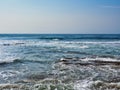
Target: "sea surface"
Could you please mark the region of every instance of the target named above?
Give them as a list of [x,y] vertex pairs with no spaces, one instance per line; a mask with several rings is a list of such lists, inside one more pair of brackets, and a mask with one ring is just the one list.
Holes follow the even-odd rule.
[[120,90],[120,34],[0,34],[0,90],[54,90]]

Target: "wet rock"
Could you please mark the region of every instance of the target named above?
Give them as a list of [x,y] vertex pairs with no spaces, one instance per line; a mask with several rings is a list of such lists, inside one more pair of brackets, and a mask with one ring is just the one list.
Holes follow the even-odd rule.
[[3,44],[3,46],[10,46],[10,44]]
[[19,83],[24,84],[31,83],[35,83],[37,81],[33,80],[21,80],[14,83],[18,83],[21,84]]
[[33,74],[27,77],[29,80],[33,80],[37,81],[42,80],[48,77],[46,76],[48,75],[42,74]]
[[92,90],[100,90],[98,89],[103,90],[120,90],[120,83],[106,83],[102,81],[95,81],[91,87]]
[[108,80],[104,82],[111,83],[116,83],[120,82],[120,77],[116,77],[115,78],[111,78]]
[[0,84],[0,90],[30,90],[30,88],[28,86],[16,84]]

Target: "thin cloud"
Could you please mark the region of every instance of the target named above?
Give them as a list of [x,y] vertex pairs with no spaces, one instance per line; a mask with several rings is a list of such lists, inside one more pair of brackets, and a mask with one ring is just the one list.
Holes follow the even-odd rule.
[[109,8],[116,9],[120,9],[120,6],[115,6],[105,5],[100,7],[105,8]]

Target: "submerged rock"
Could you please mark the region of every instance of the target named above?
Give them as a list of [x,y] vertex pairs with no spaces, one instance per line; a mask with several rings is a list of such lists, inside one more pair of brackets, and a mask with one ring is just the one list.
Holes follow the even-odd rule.
[[108,83],[101,81],[96,81],[92,84],[91,89],[94,90],[120,90],[120,83]]
[[28,79],[37,81],[42,80],[48,77],[46,76],[48,75],[41,75],[43,74],[39,75],[41,74],[33,74],[27,77]]
[[0,90],[30,90],[30,88],[29,87],[25,85],[13,84],[0,84]]
[[32,83],[36,83],[36,81],[34,80],[21,80],[14,83],[21,84],[25,84]]

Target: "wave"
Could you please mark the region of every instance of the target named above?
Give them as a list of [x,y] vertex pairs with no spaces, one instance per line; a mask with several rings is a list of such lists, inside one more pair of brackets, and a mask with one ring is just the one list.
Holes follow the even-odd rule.
[[19,62],[21,61],[17,58],[13,58],[10,57],[0,60],[0,65],[5,64],[14,63],[15,62]]
[[7,58],[3,60],[0,60],[0,65],[8,64],[17,63],[26,63],[27,62],[32,63],[36,63],[47,64],[53,62],[51,61],[43,60],[45,61],[37,60],[28,60],[17,58]]
[[62,42],[60,43],[69,44],[120,44],[120,40],[110,41],[88,41],[84,40],[86,41],[68,41]]
[[40,37],[35,39],[39,39],[52,40],[64,40],[66,38],[60,37]]
[[74,54],[86,55],[90,55],[90,54],[86,52],[74,51],[67,51],[63,53]]
[[86,39],[90,40],[88,39],[95,40],[93,39],[97,40],[95,39],[100,40],[105,40],[103,39],[108,40],[112,40],[110,39],[116,40],[120,40],[120,37],[115,37],[117,38],[111,37],[112,38],[106,37],[102,38],[104,37],[83,37],[77,38],[73,37],[69,38],[62,38],[54,37],[50,37],[48,38],[44,37],[42,38],[37,38],[35,39],[46,40],[73,40],[71,39],[78,40],[83,40],[81,39],[85,40],[84,39],[88,40]]
[[5,46],[11,46],[18,45],[22,45],[26,44],[26,41],[22,40],[0,40],[0,45]]
[[109,58],[109,55],[107,58],[101,57],[88,58],[81,59],[79,60],[88,61],[107,61],[116,62],[120,62],[120,60],[119,60],[115,58]]
[[103,44],[101,45],[106,44],[118,44],[119,45],[120,44],[120,40],[110,41],[85,41],[87,40],[83,41],[73,41],[75,40],[71,41],[60,41],[57,39],[53,39],[53,41],[48,41],[50,42],[39,40],[21,40],[23,41],[13,40],[10,41],[6,40],[0,40],[0,46],[40,46],[47,47],[45,46],[50,47],[52,47],[50,46],[61,48],[61,47],[66,48],[74,48],[85,49],[90,48],[89,45],[90,44],[96,44],[94,45],[99,44]]
[[82,49],[86,49],[90,47],[86,45],[70,45],[60,44],[57,46],[65,48],[75,48]]
[[[52,68],[55,68],[58,75],[58,78],[64,83],[65,79],[69,84],[69,82],[73,82],[74,84],[74,89],[77,90],[119,90],[120,84],[119,85],[120,79],[119,74],[120,66],[119,68],[120,62],[120,60],[116,58],[112,58],[92,57],[88,57],[86,58],[60,58],[62,59],[54,64],[56,65]],[[97,62],[98,61],[100,62]]]
[[60,61],[61,62],[64,64],[68,65],[72,64],[77,65],[85,65],[83,66],[90,65],[120,65],[120,60],[119,59],[111,58],[106,58],[97,57],[93,58],[61,58]]

